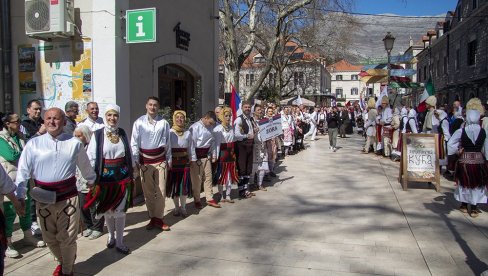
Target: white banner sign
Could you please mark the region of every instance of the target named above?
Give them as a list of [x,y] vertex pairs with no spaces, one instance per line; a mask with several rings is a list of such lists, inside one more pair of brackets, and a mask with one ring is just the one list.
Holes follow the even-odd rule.
[[279,135],[283,134],[282,128],[281,115],[276,115],[270,119],[266,118],[259,121],[259,134],[261,138],[262,141],[266,141],[279,136]]

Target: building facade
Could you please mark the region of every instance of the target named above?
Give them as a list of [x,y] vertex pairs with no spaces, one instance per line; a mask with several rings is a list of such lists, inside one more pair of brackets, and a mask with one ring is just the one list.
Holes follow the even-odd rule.
[[[121,125],[129,131],[132,122],[145,112],[145,101],[150,96],[158,96],[161,100],[162,108],[183,109],[197,117],[217,104],[218,78],[217,54],[218,36],[218,11],[216,1],[204,0],[172,1],[170,5],[165,1],[146,1],[128,0],[106,1],[91,0],[75,1],[60,0],[58,1],[45,1],[51,4],[61,2],[74,3],[75,38],[47,42],[27,37],[25,30],[25,22],[30,19],[25,17],[26,1],[10,1],[10,11],[12,47],[14,54],[12,59],[13,99],[14,111],[21,113],[25,112],[25,103],[31,99],[41,99],[46,108],[54,106],[61,107],[69,100],[76,100],[82,106],[91,101],[99,102],[103,111],[103,106],[110,103],[115,103],[121,106]],[[125,42],[131,28],[136,30],[137,35],[151,31],[143,25],[128,26],[125,10],[155,8],[154,32],[156,36],[155,42],[130,44]],[[28,89],[30,82],[35,89]],[[142,14],[136,20],[143,20]]]
[[[326,67],[325,59],[316,54],[303,50],[296,42],[288,42],[286,45],[286,57],[282,60],[287,63],[281,70],[274,66],[261,86],[257,98],[267,98],[275,96],[282,98],[292,97],[298,95],[309,99],[319,104],[329,95],[331,87],[331,76]],[[244,62],[240,72],[240,91],[241,97],[248,97],[252,88],[263,70],[265,63],[265,59],[260,53],[253,53]]]
[[447,12],[445,21],[437,24],[436,29],[430,31],[423,38],[425,49],[418,54],[418,82],[426,82],[431,76],[439,104],[449,104],[456,100],[460,100],[464,104],[473,97],[479,97],[485,104],[488,99],[488,21],[486,15],[488,11],[488,0],[459,0],[455,12]]
[[359,100],[362,91],[364,91],[365,98],[371,96],[375,97],[379,95],[381,86],[379,83],[375,84],[366,84],[360,80],[359,74],[364,66],[358,65],[354,65],[345,60],[341,60],[327,67],[331,75],[332,79],[331,84],[331,94],[336,97],[337,104],[346,105],[348,102],[353,103]]

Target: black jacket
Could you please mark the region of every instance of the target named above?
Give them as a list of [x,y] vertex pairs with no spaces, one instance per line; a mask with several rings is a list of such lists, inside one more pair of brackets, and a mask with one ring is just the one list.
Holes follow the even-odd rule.
[[338,128],[339,124],[339,116],[337,112],[332,112],[328,114],[327,117],[328,128]]
[[39,130],[41,126],[44,122],[41,117],[38,121],[36,121],[32,120],[26,113],[25,115],[23,115],[21,120],[21,124],[25,129],[26,130],[25,137],[27,140],[33,138],[35,135]]

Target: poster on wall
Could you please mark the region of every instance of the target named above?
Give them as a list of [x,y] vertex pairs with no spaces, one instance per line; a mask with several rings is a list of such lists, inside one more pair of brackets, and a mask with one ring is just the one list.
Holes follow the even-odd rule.
[[[92,101],[92,46],[91,39],[86,38],[78,41],[48,42],[40,41],[40,44],[26,45],[20,45],[18,51],[19,55],[18,59],[19,65],[19,89],[21,93],[21,109],[25,108],[29,100],[34,99],[40,99],[45,109],[53,107],[58,107],[64,110],[64,107],[67,102],[72,100],[78,102],[80,106],[80,110],[84,110],[87,103]],[[87,115],[81,114],[80,120]]]

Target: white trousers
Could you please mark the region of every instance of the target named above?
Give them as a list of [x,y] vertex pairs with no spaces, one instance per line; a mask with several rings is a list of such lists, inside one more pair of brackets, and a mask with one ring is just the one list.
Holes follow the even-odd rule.
[[311,124],[310,129],[304,136],[304,141],[308,136],[312,135],[311,140],[315,140],[317,131],[317,128],[315,124]]

